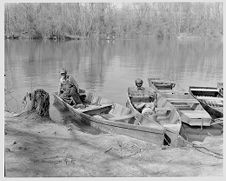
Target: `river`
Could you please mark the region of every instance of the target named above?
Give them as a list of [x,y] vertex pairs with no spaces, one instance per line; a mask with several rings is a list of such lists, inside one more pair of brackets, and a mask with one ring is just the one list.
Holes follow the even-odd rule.
[[[12,93],[5,93],[5,102],[10,110],[15,111],[21,110],[21,105],[22,99],[26,92],[39,88],[42,88],[51,94],[57,90],[59,82],[59,72],[62,67],[66,68],[69,74],[73,75],[82,88],[95,92],[104,97],[109,98],[121,104],[125,105],[127,94],[127,88],[134,85],[134,81],[137,77],[144,79],[144,86],[147,86],[147,77],[159,77],[175,81],[178,87],[187,91],[189,86],[216,86],[218,82],[223,81],[223,46],[222,42],[206,41],[190,42],[172,40],[162,41],[151,38],[141,38],[137,39],[108,41],[103,40],[99,41],[90,40],[58,42],[46,40],[47,41],[33,40],[5,40],[5,90]],[[52,104],[53,98],[51,95],[51,103],[50,114],[51,118],[57,121],[63,118],[61,113]]]

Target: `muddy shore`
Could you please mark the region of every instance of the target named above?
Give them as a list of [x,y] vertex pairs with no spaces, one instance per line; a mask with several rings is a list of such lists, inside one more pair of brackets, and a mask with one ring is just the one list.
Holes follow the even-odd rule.
[[[131,138],[126,136],[107,134],[102,133],[97,135],[81,132],[74,124],[67,124],[65,125],[48,120],[44,120],[34,114],[27,115],[23,115],[15,117],[12,113],[5,112],[5,153],[4,157],[5,165],[5,177],[26,177],[59,176],[63,177],[74,176],[104,176],[108,177],[123,176],[140,176],[138,177],[149,176],[165,177],[174,176],[223,176],[223,159],[214,156],[200,151],[192,147],[174,148],[170,148],[164,149],[160,148],[155,145]],[[208,137],[199,145],[205,147],[216,153],[223,154],[223,136],[219,137]]]

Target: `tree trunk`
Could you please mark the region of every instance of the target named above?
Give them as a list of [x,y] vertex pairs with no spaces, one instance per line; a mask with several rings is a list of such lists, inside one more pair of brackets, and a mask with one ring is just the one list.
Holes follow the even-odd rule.
[[35,112],[39,115],[43,117],[49,117],[49,108],[50,104],[49,99],[49,95],[45,90],[41,89],[37,89],[31,93],[27,93],[24,98],[25,107],[25,111],[31,112]]

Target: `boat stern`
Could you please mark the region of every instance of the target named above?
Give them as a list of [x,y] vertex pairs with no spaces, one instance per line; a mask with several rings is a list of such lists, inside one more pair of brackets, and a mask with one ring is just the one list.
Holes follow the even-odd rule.
[[194,111],[188,110],[180,110],[181,118],[182,122],[186,123],[191,126],[210,126],[211,124],[212,119],[210,115],[204,110],[198,110]]

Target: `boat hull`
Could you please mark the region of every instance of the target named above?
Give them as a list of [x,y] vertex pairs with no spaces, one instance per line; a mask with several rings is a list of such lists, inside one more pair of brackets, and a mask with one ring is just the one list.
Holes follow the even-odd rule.
[[[157,91],[163,97],[176,108],[181,117],[182,123],[182,127],[180,133],[181,136],[190,141],[201,140],[199,141],[203,140],[206,136],[214,135],[218,135],[222,134],[223,128],[223,126],[219,124],[214,125],[216,124],[215,123],[206,108],[205,105],[201,104],[200,101],[195,98],[194,97],[190,92],[188,93],[181,92],[172,90],[160,90],[153,86],[155,85],[149,83],[149,85]],[[209,96],[210,96],[214,93],[212,92],[211,92]]]
[[[177,123],[172,123],[166,122],[166,123],[158,121],[158,115],[157,117],[151,116],[146,116],[142,114],[136,109],[134,107],[132,103],[130,98],[128,97],[127,99],[126,106],[132,110],[132,112],[140,117],[140,120],[143,119],[141,122],[146,125],[150,125],[152,126],[157,124],[163,126],[165,130],[166,136],[165,134],[164,144],[167,145],[176,146],[174,147],[179,146],[179,134],[181,127],[181,123],[180,119]],[[179,118],[179,116],[177,112],[174,113],[178,115]]]
[[210,115],[208,113],[202,106],[198,100],[193,97],[190,93],[186,92],[182,92],[171,90],[160,90],[152,84],[150,77],[148,80],[149,84],[149,86],[156,90],[157,92],[171,104],[176,108],[181,117],[182,122],[190,125],[191,126],[210,126],[212,119]]
[[192,86],[194,87],[189,87],[189,91],[192,96],[199,101],[202,106],[210,115],[213,119],[220,118],[224,117],[223,116],[223,97],[218,88],[208,87],[196,87]]
[[191,126],[185,123],[183,123],[182,126],[180,133],[181,136],[185,139],[190,142],[195,141],[201,141],[201,142],[208,136],[218,136],[223,134],[223,125],[219,125],[203,126],[204,127],[198,126]]
[[223,111],[222,113],[223,109],[222,110],[222,111],[219,110],[212,107],[205,103],[201,101],[200,102],[202,106],[210,115],[213,119],[220,118],[224,117],[223,116]]
[[[152,128],[126,123],[107,120],[100,116],[96,115],[91,115],[82,113],[77,111],[71,106],[62,100],[58,95],[54,93],[53,95],[55,99],[56,103],[57,102],[66,108],[72,113],[75,118],[76,121],[89,125],[102,131],[114,134],[119,134],[128,136],[134,138],[161,146],[163,145],[164,137],[165,130],[160,127]],[[101,113],[105,113],[110,111],[106,108],[101,111]]]
[[171,90],[175,87],[175,83],[172,81],[162,80],[159,78],[148,78],[149,87],[152,87],[149,85],[153,84],[153,86],[157,88],[159,90]]

